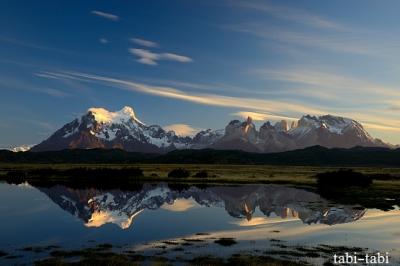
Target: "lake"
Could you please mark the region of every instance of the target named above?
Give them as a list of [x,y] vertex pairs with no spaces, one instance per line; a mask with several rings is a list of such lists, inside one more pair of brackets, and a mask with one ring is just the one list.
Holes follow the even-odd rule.
[[0,183],[0,250],[5,253],[0,258],[0,264],[30,263],[48,257],[51,251],[61,249],[66,250],[87,248],[103,244],[111,244],[115,252],[134,252],[149,256],[158,255],[173,259],[178,257],[182,259],[205,255],[223,257],[239,253],[263,254],[308,262],[319,266],[332,259],[334,253],[354,250],[360,254],[378,252],[389,252],[392,266],[400,262],[400,209],[395,205],[392,210],[366,209],[356,204],[352,205],[342,204],[324,199],[315,191],[276,184],[248,185],[190,185],[159,183],[138,185],[136,189],[125,190],[115,189],[73,188],[59,185],[48,187],[34,187],[27,183],[15,184]]

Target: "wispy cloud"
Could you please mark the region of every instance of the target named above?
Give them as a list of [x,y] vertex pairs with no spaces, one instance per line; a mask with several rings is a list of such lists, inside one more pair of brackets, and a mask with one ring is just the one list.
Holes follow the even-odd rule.
[[[250,112],[268,115],[268,118],[285,119],[293,119],[305,114],[321,115],[330,114],[353,118],[363,123],[368,127],[388,131],[400,131],[400,126],[399,120],[396,114],[383,113],[379,111],[374,111],[362,109],[351,109],[353,108],[337,110],[328,106],[319,106],[315,104],[305,104],[288,101],[278,100],[271,100],[258,98],[238,97],[214,94],[192,92],[190,93],[171,87],[149,85],[128,80],[120,79],[104,76],[87,74],[85,73],[63,71],[65,72],[47,72],[43,74],[57,78],[78,80],[88,82],[99,83],[115,87],[120,89],[148,94],[161,97],[174,99],[206,105],[217,106],[241,109]],[[244,111],[236,113],[238,115],[245,115]],[[264,117],[259,115],[260,119]]]
[[170,130],[174,131],[177,135],[182,136],[192,136],[196,134],[200,129],[199,128],[195,128],[187,124],[173,124],[165,126],[163,128],[168,131]]
[[91,11],[92,14],[112,21],[117,21],[119,20],[119,16],[118,16],[114,14],[104,12],[96,10]]
[[186,56],[170,53],[156,53],[145,49],[131,48],[130,47],[129,52],[132,54],[138,57],[137,61],[143,64],[152,65],[157,65],[159,61],[163,60],[174,61],[182,63],[188,63],[193,61],[192,59]]
[[295,45],[333,51],[333,52],[348,53],[359,55],[367,55],[372,56],[381,55],[389,52],[390,48],[384,46],[380,43],[378,44],[368,37],[364,36],[360,36],[355,33],[345,34],[330,34],[300,31],[296,31],[281,27],[272,26],[268,24],[256,22],[258,23],[245,23],[236,25],[224,26],[222,28],[252,35],[259,38],[271,40],[287,44]]
[[[357,29],[313,13],[307,10],[275,4],[269,1],[229,1],[229,5],[258,12],[262,12],[279,19],[293,22],[301,27],[290,27],[290,25],[283,25],[276,21],[272,23],[261,20],[251,22],[241,23],[234,25],[222,26],[222,28],[253,35],[259,38],[271,40],[286,45],[323,49],[339,53],[349,53],[359,55],[380,56],[397,54],[396,48],[400,42],[399,38],[395,36],[382,36],[383,33],[376,32],[366,29]],[[385,43],[380,40],[385,38]],[[293,47],[289,48],[293,51]]]
[[325,113],[322,109],[310,107],[295,103],[275,100],[270,100],[253,98],[226,96],[224,95],[200,93],[189,93],[172,87],[158,86],[154,86],[122,79],[118,79],[110,77],[89,74],[77,72],[43,72],[42,74],[55,78],[64,79],[68,78],[78,80],[90,82],[99,82],[108,84],[121,89],[149,94],[162,97],[175,99],[207,105],[227,107],[232,107],[269,112],[273,113],[280,112],[287,112],[319,114]]
[[161,55],[161,59],[180,62],[182,63],[186,63],[191,62],[194,60],[190,58],[189,57],[172,53],[162,53]]
[[129,40],[134,43],[139,45],[151,48],[159,47],[159,44],[155,42],[151,41],[138,38],[132,38]]
[[[250,71],[263,79],[281,81],[291,83],[297,85],[304,85],[316,87],[320,93],[322,91],[330,97],[352,94],[358,94],[358,101],[363,97],[374,96],[369,98],[375,101],[385,99],[385,101],[393,97],[400,98],[400,90],[396,87],[379,84],[363,79],[356,78],[338,73],[327,72],[308,68],[304,66],[300,68],[268,69],[257,69]],[[313,94],[316,90],[309,90],[309,94]],[[306,93],[304,90],[300,93]]]
[[100,43],[105,44],[109,43],[108,39],[106,38],[100,38],[99,41]]
[[240,112],[231,113],[231,115],[239,117],[243,119],[247,119],[245,118],[250,117],[255,121],[265,121],[270,120],[274,121],[279,120],[291,120],[295,121],[299,119],[300,118],[295,118],[286,116],[276,115],[264,113],[257,112],[251,111],[238,111]]
[[[292,85],[286,93],[291,94],[295,97],[309,97],[326,103],[325,109],[330,110],[345,116],[359,119],[368,128],[396,131],[400,128],[399,116],[397,112],[392,112],[399,102],[395,100],[400,98],[400,92],[399,88],[387,85],[376,83],[372,81],[338,73],[319,70],[312,68],[303,67],[299,68],[290,67],[283,69],[259,69],[251,71],[261,78],[267,80],[272,80],[284,82]],[[307,89],[301,87],[307,85]],[[323,67],[318,68],[323,70]]]
[[335,30],[341,31],[346,30],[346,27],[334,21],[312,13],[306,10],[285,6],[272,4],[271,2],[267,1],[231,1],[230,4],[243,8],[251,9],[257,11],[266,13],[275,17],[279,19],[282,19],[306,25],[310,27],[318,28],[322,29]]
[[26,41],[22,40],[18,40],[16,39],[3,36],[0,36],[0,42],[5,43],[6,43],[22,47],[40,50],[65,54],[71,55],[76,53],[75,52],[63,49],[61,49],[44,45],[33,43]]
[[64,98],[72,95],[63,91],[59,89],[50,88],[46,87],[36,86],[24,81],[12,79],[13,78],[8,78],[4,76],[0,78],[0,85],[5,89],[10,88],[15,89],[32,92],[44,94],[54,97],[59,98]]
[[57,89],[49,88],[36,88],[35,91],[49,95],[55,97],[60,98],[64,98],[70,96],[69,94],[63,91]]

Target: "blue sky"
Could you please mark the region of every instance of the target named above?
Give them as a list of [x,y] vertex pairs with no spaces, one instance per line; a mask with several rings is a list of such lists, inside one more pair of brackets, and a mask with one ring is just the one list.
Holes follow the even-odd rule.
[[395,144],[400,143],[400,64],[400,32],[399,1],[325,1],[174,1],[170,0],[150,1],[44,1],[13,1],[0,1],[0,146],[38,143],[64,124],[81,115],[90,107],[103,107],[110,110],[118,110],[127,105],[133,107],[138,118],[149,124],[159,124],[163,126],[186,125],[183,129],[223,128],[230,120],[252,115],[259,125],[265,120],[296,119],[305,114],[319,115],[330,114],[351,117],[361,122],[372,135]]

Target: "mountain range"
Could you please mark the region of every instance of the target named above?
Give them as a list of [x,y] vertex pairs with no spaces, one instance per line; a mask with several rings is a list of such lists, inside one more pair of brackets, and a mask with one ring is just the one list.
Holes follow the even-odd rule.
[[319,116],[320,117],[305,115],[295,122],[283,120],[274,124],[268,121],[263,124],[258,131],[250,116],[246,121],[233,120],[229,122],[225,129],[214,130],[210,129],[200,131],[192,137],[186,136],[180,136],[173,131],[168,131],[158,125],[148,125],[142,122],[137,118],[133,108],[126,106],[120,111],[112,112],[102,108],[91,108],[82,116],[66,124],[47,139],[31,148],[33,152],[62,150],[67,149],[92,149],[96,148],[109,149],[122,149],[128,151],[147,153],[163,153],[178,149],[198,149],[241,150],[250,152],[265,153],[288,151],[317,145],[330,148],[349,148],[357,146],[376,147],[392,147],[378,139],[373,138],[363,127],[360,123],[352,119],[329,115]]
[[44,193],[61,208],[82,220],[88,227],[98,227],[108,223],[113,223],[124,229],[129,228],[137,216],[145,209],[155,210],[164,207],[171,209],[177,200],[192,200],[201,206],[223,208],[231,217],[240,218],[245,218],[250,221],[254,212],[258,208],[266,216],[276,215],[282,218],[293,217],[300,219],[304,223],[310,224],[317,223],[331,225],[352,222],[361,218],[365,213],[365,209],[356,206],[344,205],[332,206],[332,203],[322,198],[316,193],[300,189],[278,185],[272,185],[218,186],[203,188],[192,186],[182,189],[173,189],[165,183],[146,184],[138,191],[107,190],[87,189],[74,189],[59,185],[48,188],[42,187],[36,187]]

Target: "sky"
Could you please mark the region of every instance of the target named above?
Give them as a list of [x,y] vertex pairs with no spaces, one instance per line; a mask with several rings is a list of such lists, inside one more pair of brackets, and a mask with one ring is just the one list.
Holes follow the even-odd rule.
[[46,0],[40,1],[2,0],[0,7],[0,147],[39,143],[60,127],[85,113],[90,107],[102,107],[114,112],[130,105],[140,120],[147,124],[157,124],[184,134],[192,134],[200,129],[223,128],[231,120],[252,116],[258,126],[267,120],[298,119],[304,114],[317,115],[330,114],[352,118],[362,123],[371,135],[393,144],[400,144],[400,30],[399,1],[340,0],[330,1],[295,0],[291,1],[235,1],[221,0],[185,1],[181,0],[137,1],[112,0],[86,1],[68,1]]

